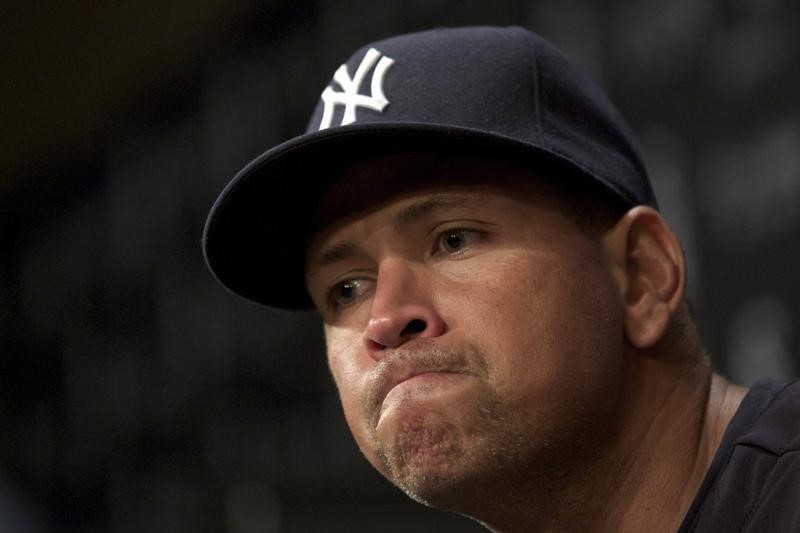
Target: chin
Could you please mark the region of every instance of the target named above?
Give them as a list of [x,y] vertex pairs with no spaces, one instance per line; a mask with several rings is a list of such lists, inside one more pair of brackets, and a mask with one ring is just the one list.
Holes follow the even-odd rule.
[[445,470],[441,468],[417,471],[400,479],[392,480],[394,484],[413,500],[421,504],[444,511],[452,512],[469,516],[472,512],[482,507],[491,496],[490,482],[485,478],[483,470],[480,466],[462,464],[460,469],[450,468]]
[[463,431],[450,420],[432,413],[423,413],[403,420],[390,445],[379,448],[380,465],[378,469],[394,484],[414,500],[429,506],[447,510],[455,510],[464,503],[466,496],[475,491],[475,487],[480,486],[480,473],[486,469],[485,458],[474,452],[474,447],[481,444],[472,441]]

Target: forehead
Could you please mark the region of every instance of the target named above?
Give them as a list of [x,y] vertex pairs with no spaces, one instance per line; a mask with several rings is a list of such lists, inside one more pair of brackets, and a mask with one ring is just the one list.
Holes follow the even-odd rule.
[[488,187],[503,191],[528,194],[532,197],[552,198],[556,193],[556,188],[522,165],[479,156],[410,152],[366,160],[348,167],[342,171],[323,197],[313,223],[310,237],[317,237],[344,223],[375,213],[398,201],[437,193],[437,197],[449,196],[462,199]]

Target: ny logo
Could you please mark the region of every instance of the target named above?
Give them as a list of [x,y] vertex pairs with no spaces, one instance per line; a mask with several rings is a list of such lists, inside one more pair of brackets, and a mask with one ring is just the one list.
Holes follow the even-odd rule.
[[[345,106],[341,125],[346,125],[356,121],[356,110],[358,106],[368,108],[380,112],[389,104],[383,92],[383,78],[394,62],[391,58],[384,56],[374,48],[370,48],[367,52],[356,70],[355,76],[351,79],[345,64],[341,65],[334,74],[333,79],[342,88],[341,92],[336,91],[329,86],[324,90],[321,96],[324,104],[324,108],[319,130],[326,129],[330,126],[336,104]],[[368,72],[374,65],[378,61],[373,73],[371,81],[371,96],[359,94],[360,88]]]

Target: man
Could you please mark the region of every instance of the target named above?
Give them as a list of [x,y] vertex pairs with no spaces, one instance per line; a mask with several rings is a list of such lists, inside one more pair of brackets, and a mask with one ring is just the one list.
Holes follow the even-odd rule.
[[323,92],[306,134],[269,150],[241,171],[223,192],[210,214],[204,239],[206,259],[218,279],[232,291],[261,303],[287,309],[317,308],[324,322],[329,362],[354,439],[373,466],[414,499],[437,508],[464,514],[497,531],[567,530],[572,531],[786,531],[799,528],[797,466],[798,386],[765,381],[747,391],[712,372],[684,298],[686,267],[681,245],[659,212],[634,135],[602,92],[547,42],[521,28],[466,28],[435,30],[388,39],[358,50]]

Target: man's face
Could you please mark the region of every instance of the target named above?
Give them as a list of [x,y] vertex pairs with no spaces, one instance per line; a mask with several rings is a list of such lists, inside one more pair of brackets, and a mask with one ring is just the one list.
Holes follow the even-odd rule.
[[324,320],[329,363],[340,394],[347,422],[362,452],[378,470],[413,497],[440,507],[456,509],[468,499],[490,498],[489,493],[520,478],[548,480],[564,469],[595,459],[615,429],[623,371],[622,297],[604,246],[603,231],[588,231],[566,215],[555,191],[522,169],[479,159],[443,159],[413,154],[369,161],[348,169],[329,193],[320,215],[324,228],[309,246],[307,270],[308,288]]

